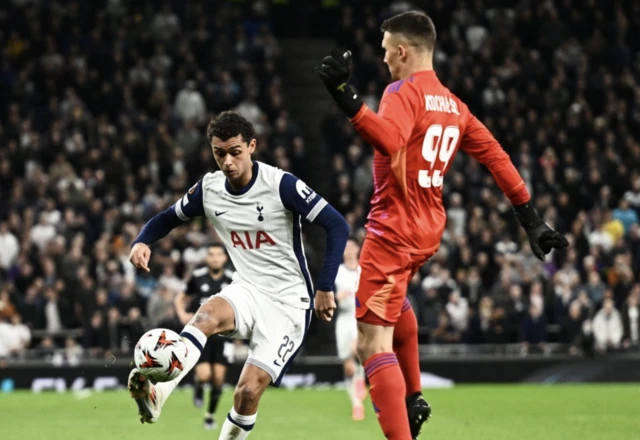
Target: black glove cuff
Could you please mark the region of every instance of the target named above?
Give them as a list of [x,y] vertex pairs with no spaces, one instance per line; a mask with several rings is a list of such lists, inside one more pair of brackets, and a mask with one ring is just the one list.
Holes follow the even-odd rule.
[[329,91],[338,105],[347,116],[351,119],[358,113],[364,103],[350,85],[344,83],[335,89]]
[[527,228],[531,228],[536,227],[544,223],[537,213],[531,201],[527,202],[527,203],[519,205],[514,205],[514,211],[516,215],[523,227]]

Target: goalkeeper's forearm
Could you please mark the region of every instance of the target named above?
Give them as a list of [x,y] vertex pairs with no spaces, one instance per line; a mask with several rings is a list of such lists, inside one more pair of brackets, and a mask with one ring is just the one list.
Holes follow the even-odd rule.
[[401,149],[406,146],[407,140],[394,121],[377,114],[365,104],[360,109],[354,118],[350,120],[355,129],[365,141],[376,150],[382,154],[387,156],[391,156]]

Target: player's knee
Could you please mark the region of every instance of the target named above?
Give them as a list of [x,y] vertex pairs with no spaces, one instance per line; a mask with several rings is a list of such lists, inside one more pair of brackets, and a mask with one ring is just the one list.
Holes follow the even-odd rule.
[[235,326],[235,316],[232,308],[225,299],[217,298],[212,298],[211,300],[203,304],[194,315],[189,324],[194,326],[202,331],[207,336],[233,331]]
[[236,388],[234,395],[234,400],[240,411],[247,409],[256,407],[258,403],[259,399],[261,395],[260,385],[257,383],[246,382],[244,383],[239,383]]
[[202,383],[208,382],[210,379],[210,370],[207,365],[203,363],[200,363],[195,366],[194,373],[197,380]]
[[211,378],[211,376],[209,372],[203,371],[196,371],[196,376],[199,381],[204,383],[205,382],[209,382]]
[[207,308],[201,307],[194,315],[189,324],[199,329],[207,336],[219,333],[220,320],[216,313],[212,310],[208,310]]

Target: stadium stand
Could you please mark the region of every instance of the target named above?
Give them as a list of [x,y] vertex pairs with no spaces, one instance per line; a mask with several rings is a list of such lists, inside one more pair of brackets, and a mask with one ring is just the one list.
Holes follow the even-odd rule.
[[[432,343],[526,342],[533,347],[551,341],[569,343],[574,353],[594,335],[600,350],[634,346],[629,332],[629,316],[635,316],[640,288],[636,275],[640,272],[640,154],[638,42],[631,30],[640,19],[638,3],[591,1],[588,9],[580,1],[546,2],[518,2],[517,7],[505,7],[505,2],[433,1],[427,9],[439,29],[435,70],[446,85],[466,102],[503,145],[516,164],[546,221],[571,237],[571,250],[555,254],[543,264],[531,254],[526,238],[489,173],[471,159],[460,154],[445,181],[443,191],[449,222],[440,251],[412,282],[408,292],[422,325],[432,333]],[[335,109],[324,118],[323,132],[333,158],[335,203],[362,237],[372,186],[371,151],[346,123]],[[369,106],[376,109],[389,77],[381,57],[379,24],[387,17],[412,7],[410,2],[394,2],[387,8],[344,6],[336,44],[354,52],[354,83]]]
[[[212,229],[198,220],[178,229],[154,248],[151,274],[136,273],[128,261],[129,244],[147,219],[174,202],[205,172],[215,167],[204,133],[205,122],[222,109],[235,108],[258,127],[258,158],[314,182],[314,168],[307,158],[306,135],[292,116],[282,81],[284,60],[265,2],[169,2],[155,9],[150,1],[41,2],[13,0],[0,6],[0,96],[0,298],[0,357],[52,354],[62,348],[69,359],[128,351],[146,328],[175,318],[171,300],[191,269],[203,260],[203,246],[214,238]],[[436,71],[441,78],[482,119],[514,159],[547,222],[570,236],[572,248],[541,263],[531,254],[523,234],[491,177],[478,165],[461,153],[443,186],[449,221],[441,250],[412,281],[408,293],[422,326],[422,341],[437,344],[513,344],[533,351],[560,341],[570,353],[637,348],[640,257],[640,100],[638,44],[632,30],[640,24],[638,4],[602,1],[522,2],[507,8],[500,2],[435,1],[427,8],[439,31]],[[372,182],[370,150],[335,109],[317,118],[329,164],[327,198],[345,215],[356,235],[362,237]],[[348,6],[339,8],[340,29],[336,44],[353,51],[356,84],[370,106],[376,108],[388,77],[379,49],[381,20],[411,5],[399,0],[384,8]],[[327,327],[317,331],[333,335]]]
[[29,348],[82,347],[92,355],[130,349],[146,327],[176,317],[170,297],[182,288],[183,278],[205,258],[203,245],[215,239],[209,226],[198,221],[177,230],[155,248],[151,275],[137,274],[128,262],[129,245],[147,219],[172,204],[207,171],[216,167],[203,130],[210,117],[225,109],[235,109],[253,122],[258,134],[257,158],[302,175],[305,143],[284,107],[279,76],[280,49],[265,17],[246,3],[193,2],[189,8],[174,1],[157,10],[151,2],[13,2],[2,5],[0,43],[3,48],[0,87],[3,98],[0,161],[0,280],[0,316],[3,320],[0,357]]

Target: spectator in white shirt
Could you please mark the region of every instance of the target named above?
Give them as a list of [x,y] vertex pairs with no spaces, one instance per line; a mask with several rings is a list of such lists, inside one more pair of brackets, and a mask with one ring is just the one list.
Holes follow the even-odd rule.
[[596,344],[596,349],[603,352],[611,349],[615,349],[619,347],[623,336],[623,329],[622,320],[619,312],[615,309],[613,300],[610,298],[606,298],[603,303],[603,307],[595,316],[593,320],[593,332]]
[[0,253],[0,269],[7,270],[14,264],[18,256],[20,249],[19,243],[16,237],[9,230],[6,223],[2,222],[0,225],[0,249],[2,250]]
[[48,243],[54,238],[56,234],[56,230],[54,226],[48,223],[46,215],[39,215],[39,222],[31,228],[30,234],[30,238],[33,243],[38,247],[41,252],[45,250]]
[[185,85],[185,87],[178,93],[175,104],[175,109],[183,121],[194,121],[198,124],[204,123],[206,119],[206,110],[207,112],[205,101],[201,93],[196,87],[196,82],[190,79]]
[[10,323],[0,321],[0,359],[7,357],[12,354],[24,351],[29,345],[31,338],[31,334],[29,328],[21,322],[20,315],[16,314],[12,316]]
[[468,302],[466,298],[461,297],[459,291],[455,290],[450,293],[448,302],[446,305],[446,310],[450,317],[450,322],[458,331],[462,332],[466,329],[468,316]]

